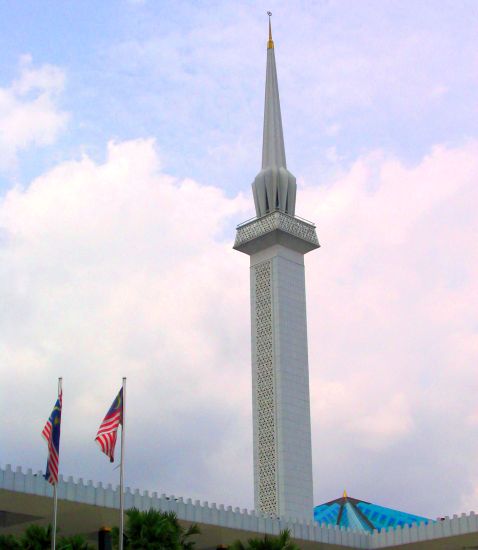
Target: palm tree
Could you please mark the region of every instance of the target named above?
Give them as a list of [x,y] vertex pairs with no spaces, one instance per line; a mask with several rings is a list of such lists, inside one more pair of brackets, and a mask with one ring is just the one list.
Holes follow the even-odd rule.
[[52,527],[50,523],[46,528],[38,525],[32,524],[27,527],[21,539],[21,547],[25,550],[50,550],[51,546]]
[[[125,549],[132,550],[193,550],[195,542],[189,539],[193,536],[200,533],[198,526],[194,523],[187,529],[181,526],[174,512],[164,512],[151,509],[144,513],[134,508],[126,512],[127,517],[126,521],[125,536]],[[117,528],[114,528],[113,535],[115,546],[117,546],[119,534]]]
[[262,538],[249,539],[246,546],[239,539],[231,545],[230,550],[300,550],[300,547],[293,543],[290,537],[290,530],[283,530],[278,537],[266,535]]

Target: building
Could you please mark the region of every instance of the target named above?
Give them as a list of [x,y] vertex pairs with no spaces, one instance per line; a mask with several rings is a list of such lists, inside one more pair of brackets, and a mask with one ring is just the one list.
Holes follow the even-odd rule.
[[[270,33],[268,44],[264,132],[263,167],[252,185],[257,217],[238,226],[234,248],[251,256],[252,367],[253,371],[255,511],[251,511],[155,493],[125,490],[125,507],[146,510],[152,508],[175,512],[183,524],[198,523],[202,532],[198,539],[197,549],[213,549],[233,542],[289,529],[294,540],[304,550],[320,549],[324,550],[393,548],[397,550],[445,550],[478,548],[478,516],[473,513],[434,521],[349,497],[345,492],[342,497],[312,508],[312,476],[304,270],[303,255],[319,247],[314,225],[295,216],[296,183],[286,166],[273,41]],[[82,533],[94,542],[100,526],[118,524],[119,488],[60,476],[58,522],[62,534]],[[52,489],[40,472],[7,466],[0,471],[0,534],[21,532],[30,523],[45,525],[51,521]]]
[[319,247],[315,226],[295,216],[296,188],[295,177],[287,170],[274,49],[269,19],[269,39],[267,45],[267,60],[262,161],[262,168],[252,185],[257,218],[238,226],[234,248],[250,256],[251,333],[252,367],[254,483],[255,507],[260,512],[283,518],[312,519],[313,490],[306,310],[304,259],[306,253]]

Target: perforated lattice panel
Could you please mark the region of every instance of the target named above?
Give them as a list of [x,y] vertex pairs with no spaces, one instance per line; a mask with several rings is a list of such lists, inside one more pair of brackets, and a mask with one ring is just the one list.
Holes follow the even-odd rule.
[[272,264],[270,260],[255,266],[255,304],[257,387],[255,396],[257,407],[258,466],[258,496],[260,511],[267,514],[278,515],[277,497],[276,446],[276,435],[275,390],[273,364],[272,315],[272,293],[271,284]]
[[314,225],[279,211],[276,211],[238,227],[236,235],[235,246],[239,246],[251,240],[278,229],[314,244],[319,244]]

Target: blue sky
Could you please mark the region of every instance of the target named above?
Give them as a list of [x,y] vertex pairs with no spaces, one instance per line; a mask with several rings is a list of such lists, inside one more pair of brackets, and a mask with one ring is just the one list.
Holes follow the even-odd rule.
[[39,433],[54,401],[55,377],[64,376],[65,406],[62,459],[63,473],[110,482],[117,477],[91,441],[125,374],[129,380],[130,417],[128,485],[252,508],[252,483],[248,259],[231,250],[235,225],[254,215],[250,185],[260,168],[267,23],[266,10],[272,11],[288,168],[299,179],[297,214],[317,222],[322,249],[307,257],[307,276],[315,498],[317,503],[338,497],[346,486],[349,495],[431,517],[473,509],[478,505],[478,380],[477,253],[478,147],[478,3],[465,1],[186,2],[137,1],[0,3],[0,301],[0,361],[3,425],[1,461],[41,469],[46,455]]
[[266,5],[273,11],[288,157],[298,176],[313,177],[319,182],[364,151],[382,147],[408,162],[416,162],[435,142],[455,144],[476,134],[476,42],[477,8],[475,2],[450,2],[310,2],[267,3],[108,2],[96,3],[27,2],[4,5],[0,26],[4,64],[0,80],[5,86],[18,75],[19,55],[31,54],[34,66],[48,63],[64,69],[67,83],[59,104],[72,115],[67,131],[51,149],[33,152],[19,170],[29,178],[41,167],[84,150],[100,159],[106,140],[154,136],[164,157],[166,169],[179,176],[189,176],[225,188],[229,194],[248,187],[259,158],[263,77],[263,22]]

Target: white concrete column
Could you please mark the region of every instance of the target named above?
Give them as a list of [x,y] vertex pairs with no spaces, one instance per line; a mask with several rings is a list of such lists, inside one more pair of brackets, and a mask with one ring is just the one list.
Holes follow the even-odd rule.
[[283,245],[276,244],[251,255],[251,304],[254,460],[255,504],[257,511],[285,518],[313,519],[313,494],[307,338],[304,262],[304,254]]

